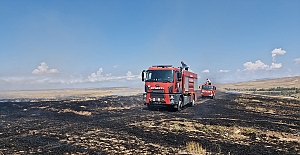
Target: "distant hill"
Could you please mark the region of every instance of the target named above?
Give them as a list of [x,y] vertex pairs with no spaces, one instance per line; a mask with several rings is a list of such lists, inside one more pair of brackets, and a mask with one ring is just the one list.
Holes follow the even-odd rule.
[[254,88],[258,89],[263,88],[265,89],[270,88],[284,87],[288,88],[297,87],[295,88],[300,88],[300,76],[296,76],[292,77],[288,77],[272,79],[256,80],[257,81],[240,82],[234,83],[220,84],[218,85],[219,89],[219,90],[224,91],[224,88],[235,88],[240,89],[245,88],[249,89]]

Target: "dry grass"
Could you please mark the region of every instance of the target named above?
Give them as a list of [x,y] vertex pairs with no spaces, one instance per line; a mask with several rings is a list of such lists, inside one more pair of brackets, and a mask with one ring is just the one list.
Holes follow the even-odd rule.
[[243,132],[246,134],[256,134],[259,132],[255,129],[250,127],[245,127],[244,129],[243,127]]
[[134,106],[124,106],[120,107],[105,107],[100,110],[106,111],[110,111],[119,110],[127,110],[132,108]]
[[233,100],[234,102],[239,103],[248,103],[249,101],[249,99],[237,98]]
[[7,99],[25,98],[36,99],[65,99],[67,98],[85,100],[91,100],[92,98],[96,98],[111,95],[120,95],[124,96],[131,95],[135,95],[139,93],[142,93],[142,89],[134,88],[110,88],[104,89],[98,88],[100,89],[67,89],[47,90],[33,90],[13,91],[9,91],[1,92],[0,94],[0,98]]
[[63,109],[58,112],[59,113],[73,113],[79,115],[86,116],[90,116],[93,114],[91,112],[87,111],[77,111],[69,109]]
[[186,142],[186,148],[188,153],[201,155],[205,155],[206,153],[206,149],[204,149],[200,143],[192,141],[188,142]]
[[225,88],[234,88],[241,89],[245,88],[249,89],[254,88],[258,89],[263,88],[265,89],[272,88],[280,87],[291,88],[293,87],[300,88],[300,76],[294,76],[296,77],[291,77],[281,78],[266,80],[253,81],[243,82],[234,83],[222,84],[218,85],[219,89],[217,90],[225,91],[224,87]]
[[267,112],[267,109],[266,108],[258,107],[246,106],[245,109],[248,110],[261,113],[262,112]]
[[268,109],[268,111],[264,113],[275,114],[276,113],[275,110],[271,109]]

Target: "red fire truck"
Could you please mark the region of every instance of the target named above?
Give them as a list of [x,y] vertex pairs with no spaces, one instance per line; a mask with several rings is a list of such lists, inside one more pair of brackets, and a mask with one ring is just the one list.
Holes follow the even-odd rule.
[[145,81],[145,92],[143,96],[144,101],[145,105],[147,105],[149,109],[156,107],[168,107],[178,111],[182,110],[183,106],[189,105],[193,106],[198,97],[197,91],[198,87],[198,76],[197,74],[187,70],[184,70],[180,67],[177,68],[170,65],[159,65],[157,66],[153,66],[148,68],[148,70],[143,70],[142,75],[142,81]]
[[201,91],[201,96],[202,98],[207,97],[211,97],[209,98],[214,99],[215,97],[216,87],[210,83],[208,84],[206,83],[201,86],[201,90],[200,93]]

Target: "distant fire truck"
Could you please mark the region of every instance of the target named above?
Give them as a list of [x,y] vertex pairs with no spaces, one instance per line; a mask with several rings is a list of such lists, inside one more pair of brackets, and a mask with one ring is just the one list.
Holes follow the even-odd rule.
[[215,98],[216,88],[215,86],[210,83],[206,83],[202,85],[201,88],[200,93],[201,91],[201,95],[202,99],[204,97],[211,97],[209,98],[213,99]]
[[142,81],[145,81],[145,92],[143,96],[144,102],[148,107],[150,109],[154,107],[169,107],[174,110],[178,111],[182,110],[183,106],[189,105],[193,106],[198,97],[197,91],[198,87],[198,76],[197,74],[187,70],[184,70],[181,68],[172,67],[171,65],[160,65],[158,66],[153,66],[142,72]]

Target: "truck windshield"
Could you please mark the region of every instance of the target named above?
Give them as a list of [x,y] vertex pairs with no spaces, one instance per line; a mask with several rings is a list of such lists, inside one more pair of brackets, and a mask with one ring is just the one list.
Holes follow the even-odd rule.
[[146,82],[173,82],[173,70],[148,70],[146,74]]
[[207,90],[213,90],[213,86],[203,85],[202,84],[202,89]]

